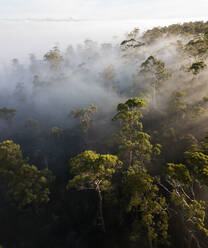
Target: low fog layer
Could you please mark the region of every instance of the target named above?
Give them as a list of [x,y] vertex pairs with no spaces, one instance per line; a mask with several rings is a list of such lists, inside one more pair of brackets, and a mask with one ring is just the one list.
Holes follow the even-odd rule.
[[[203,139],[207,133],[208,109],[207,65],[208,61],[208,22],[192,22],[160,28],[154,28],[145,32],[136,28],[111,40],[102,29],[97,32],[98,26],[88,26],[80,22],[65,23],[66,27],[83,25],[86,34],[75,28],[78,36],[72,34],[65,29],[57,31],[59,24],[54,21],[10,21],[9,26],[18,23],[19,30],[33,26],[26,40],[20,35],[12,36],[2,49],[7,55],[12,43],[17,50],[10,50],[12,57],[2,64],[0,71],[0,154],[1,171],[0,214],[2,222],[2,247],[81,247],[125,247],[179,247],[207,247],[207,203],[200,200],[207,200],[208,172],[208,138]],[[64,44],[55,44],[53,36],[63,40],[59,34],[69,35]],[[106,33],[116,35],[119,29],[114,30],[113,22]],[[48,26],[57,28],[51,30],[50,44],[45,38],[49,33]],[[95,35],[94,39],[85,39],[93,29]],[[38,36],[36,26],[42,26],[43,34]],[[21,45],[15,44],[20,39],[24,40]],[[23,159],[20,149],[25,157],[29,159]],[[33,43],[26,42],[33,39]]]
[[[73,44],[62,50],[58,45],[43,53],[38,55],[30,54],[28,62],[14,57],[9,64],[4,64],[0,72],[1,83],[0,88],[0,106],[17,110],[13,122],[15,123],[14,128],[24,127],[26,120],[31,118],[40,122],[42,126],[50,128],[56,126],[63,128],[71,127],[73,122],[69,115],[72,109],[78,109],[87,107],[91,104],[95,104],[98,108],[101,115],[104,113],[110,116],[114,113],[118,103],[132,96],[142,97],[146,97],[151,105],[157,104],[154,108],[160,111],[164,111],[168,101],[173,91],[186,89],[188,84],[195,78],[195,89],[189,91],[190,96],[186,96],[186,102],[196,102],[202,97],[206,96],[207,88],[205,83],[207,70],[203,70],[197,78],[188,70],[191,65],[197,58],[183,52],[181,46],[185,46],[194,37],[190,35],[183,37],[179,35],[164,36],[153,42],[148,41],[141,31],[139,34],[134,29],[134,32],[122,36],[126,40],[134,38],[134,42],[130,41],[121,45],[119,41],[111,43],[103,41],[102,43],[88,39],[78,45]],[[163,63],[168,74],[167,78],[160,88],[157,94],[157,99],[153,99],[153,87],[154,75],[149,74],[141,75],[142,65],[150,56]],[[39,24],[31,22],[25,23],[21,22],[17,24],[19,29],[25,27],[42,25],[42,31],[49,25],[55,25],[53,24],[43,23]],[[35,34],[37,30],[33,29],[29,32],[34,32],[34,35],[29,39],[34,39],[34,44],[30,44],[37,47]],[[24,46],[28,48],[27,44],[16,44],[16,48]],[[75,29],[82,23],[73,23]],[[103,40],[104,33],[100,31],[102,35],[99,39]],[[112,34],[116,32],[112,24]],[[67,29],[59,31],[67,34]],[[55,32],[56,28],[55,26],[51,33]],[[2,120],[1,125],[6,125]],[[11,26],[12,22],[6,23]],[[137,47],[133,46],[138,43]],[[95,27],[94,31],[98,29]]]
[[76,45],[83,42],[86,39],[91,39],[100,43],[107,42],[119,43],[124,37],[124,35],[134,28],[139,27],[142,31],[157,26],[169,25],[175,23],[181,23],[185,21],[189,21],[189,19],[147,19],[143,20],[138,19],[126,20],[97,20],[88,20],[64,18],[60,19],[38,18],[30,18],[22,19],[9,18],[5,19],[0,19],[1,38],[0,57],[0,65],[2,64],[8,63],[12,58],[17,57],[26,63],[28,59],[28,55],[31,53],[35,53],[39,58],[50,48],[58,44],[63,50],[70,44]]

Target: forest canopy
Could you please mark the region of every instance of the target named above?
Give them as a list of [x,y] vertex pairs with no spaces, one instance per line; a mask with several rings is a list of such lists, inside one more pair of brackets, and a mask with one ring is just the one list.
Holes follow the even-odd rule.
[[124,40],[117,44],[105,43],[101,45],[89,39],[76,47],[70,45],[64,52],[57,46],[49,50],[39,60],[34,54],[30,55],[29,64],[23,64],[16,57],[0,74],[0,208],[1,230],[0,243],[3,248],[69,247],[82,248],[93,247],[132,248],[136,247],[151,248],[185,247],[190,248],[204,248],[208,247],[208,108],[207,66],[208,62],[208,22],[192,22],[154,28],[143,33],[137,28],[129,32]]

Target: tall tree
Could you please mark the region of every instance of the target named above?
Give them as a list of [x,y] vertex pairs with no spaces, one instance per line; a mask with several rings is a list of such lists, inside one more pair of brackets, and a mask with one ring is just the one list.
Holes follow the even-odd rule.
[[125,174],[124,187],[123,189],[127,200],[127,212],[134,216],[132,223],[132,238],[134,242],[143,240],[143,247],[147,247],[151,248],[155,246],[156,247],[160,247],[157,245],[168,243],[168,216],[167,205],[165,197],[160,197],[159,190],[153,177],[149,175],[145,169],[136,164],[129,167]]
[[18,110],[13,109],[9,109],[5,107],[3,108],[1,108],[0,111],[0,118],[1,118],[6,121],[6,122],[8,126],[8,128],[11,128],[12,126],[12,120],[14,117],[17,111]]
[[105,224],[103,215],[102,198],[102,192],[110,190],[112,177],[116,171],[123,163],[119,160],[117,156],[115,156],[108,154],[104,155],[96,153],[92,151],[85,151],[70,160],[70,167],[71,167],[70,171],[75,177],[68,182],[67,189],[74,188],[81,190],[95,190],[98,195],[99,203],[98,207],[99,211],[99,216],[102,228],[105,233]]
[[50,185],[53,179],[52,173],[48,170],[39,170],[36,166],[28,164],[28,159],[24,159],[19,145],[15,144],[12,140],[8,140],[0,143],[0,171],[1,185],[3,186],[3,190],[6,190],[6,195],[10,201],[14,202],[19,208],[23,208],[29,204],[35,208],[39,207],[43,203],[49,202],[50,189]]
[[69,115],[69,116],[73,116],[74,118],[79,120],[80,126],[82,130],[85,134],[87,133],[90,127],[90,125],[92,122],[92,118],[94,114],[98,111],[97,107],[93,104],[92,104],[87,108],[85,108],[77,110],[73,109]]
[[146,79],[149,78],[151,86],[153,89],[153,95],[152,99],[153,103],[153,106],[156,106],[156,94],[157,92],[167,79],[169,78],[170,74],[166,68],[164,62],[161,61],[152,56],[149,56],[146,60],[146,61],[142,63],[141,67],[140,74],[146,77]]
[[150,135],[142,131],[143,127],[141,120],[143,117],[141,109],[147,106],[145,100],[137,98],[130,98],[124,103],[120,103],[117,107],[117,113],[112,120],[116,121],[116,120],[120,121],[120,128],[118,132],[114,136],[115,141],[118,145],[119,153],[119,157],[125,162],[127,167],[128,166],[132,165],[136,162],[143,166],[151,160],[151,156],[154,152],[159,153],[160,151],[160,146],[158,143],[154,148],[150,141]]

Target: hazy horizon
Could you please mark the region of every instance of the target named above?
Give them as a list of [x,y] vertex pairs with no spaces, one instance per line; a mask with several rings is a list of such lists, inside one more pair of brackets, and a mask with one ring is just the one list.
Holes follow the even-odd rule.
[[175,23],[180,23],[192,21],[197,21],[201,20],[206,21],[206,18],[186,18],[164,19],[145,19],[113,20],[78,20],[71,18],[55,19],[47,18],[14,18],[0,19],[1,38],[0,59],[0,63],[6,64],[10,62],[13,58],[17,58],[21,61],[25,63],[31,53],[35,54],[38,58],[42,58],[43,55],[54,46],[57,45],[62,49],[66,49],[69,44],[75,46],[85,41],[83,40],[90,39],[100,43],[110,42],[113,43],[119,43],[125,36],[125,34],[137,27],[141,28],[141,32],[156,26],[163,26]]

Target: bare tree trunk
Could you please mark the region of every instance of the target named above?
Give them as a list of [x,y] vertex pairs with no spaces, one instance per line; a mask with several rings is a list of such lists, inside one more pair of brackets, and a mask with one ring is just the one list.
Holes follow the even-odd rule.
[[153,105],[155,109],[156,106],[156,85],[154,81],[153,86]]
[[153,248],[152,241],[152,239],[150,235],[150,229],[148,225],[148,236],[149,248]]
[[46,168],[47,170],[48,168],[48,160],[46,156],[44,156],[44,161]]
[[130,151],[129,158],[129,165],[132,165],[132,156],[133,158],[132,154],[133,155],[132,153],[134,152]]
[[192,246],[192,236],[189,230],[188,232],[187,244],[187,248],[191,248]]
[[102,196],[101,191],[98,183],[97,187],[97,189],[99,200],[99,207],[98,205],[99,211],[99,215],[100,215],[99,217],[100,219],[103,232],[107,231],[105,229],[105,224],[103,214],[102,200]]

